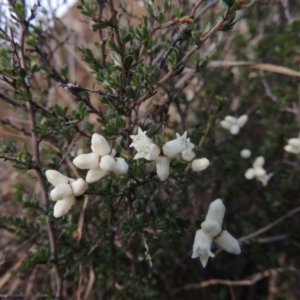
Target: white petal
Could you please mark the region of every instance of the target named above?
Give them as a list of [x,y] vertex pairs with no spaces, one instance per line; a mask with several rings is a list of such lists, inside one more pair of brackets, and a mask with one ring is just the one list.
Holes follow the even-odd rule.
[[237,124],[238,122],[239,127],[243,127],[246,123],[248,121],[248,117],[247,115],[244,115],[240,116],[237,120]]
[[203,158],[199,159],[194,159],[192,162],[191,167],[193,171],[197,172],[201,171],[205,169],[209,166],[210,163],[208,159],[206,158]]
[[248,149],[244,149],[240,152],[240,156],[243,158],[249,158],[251,155],[251,151]]
[[192,151],[184,151],[183,150],[182,155],[183,160],[188,161],[188,162],[194,159],[195,157],[195,153]]
[[208,220],[214,220],[218,221],[220,225],[222,225],[225,212],[225,207],[222,200],[220,199],[216,199],[216,200],[210,203],[208,211],[205,219]]
[[164,156],[159,156],[156,161],[156,168],[157,174],[161,181],[164,181],[168,178],[169,174],[169,166],[170,162],[169,158],[168,158]]
[[88,183],[81,178],[78,179],[70,183],[71,189],[72,187],[73,195],[75,196],[79,196],[83,194],[86,190],[88,186]]
[[115,160],[112,156],[108,155],[104,155],[106,156],[101,157],[100,165],[100,169],[104,170],[102,171],[110,172],[114,170],[115,166]]
[[300,152],[300,148],[297,148],[291,145],[286,145],[284,148],[284,150],[290,153],[297,154],[299,154]]
[[263,175],[265,176],[257,177],[257,181],[258,180],[264,185],[262,186],[267,186],[268,183],[271,178],[274,174],[272,173],[267,174]]
[[259,167],[254,169],[255,175],[256,177],[260,177],[265,175],[266,174],[266,170],[262,169],[264,168]]
[[245,178],[249,180],[253,179],[255,176],[255,170],[252,168],[251,168],[247,170],[245,174]]
[[259,156],[261,157],[257,157],[254,162],[253,164],[253,168],[256,168],[263,167],[263,166],[265,162],[265,160],[263,156]]
[[57,186],[60,184],[64,183],[68,183],[69,182],[69,178],[66,176],[55,170],[47,170],[45,173],[47,179],[49,183],[56,187]]
[[110,154],[111,150],[111,149],[106,139],[102,135],[95,133],[92,136],[91,143],[91,147],[92,151],[102,157],[103,156]]
[[150,151],[144,158],[151,161],[154,160],[156,160],[160,153],[160,150],[157,145],[156,145],[152,143],[150,145]]
[[116,157],[114,172],[118,175],[122,175],[127,174],[128,170],[128,165],[126,161],[122,158],[118,157],[117,159]]
[[117,152],[116,151],[115,149],[111,149],[111,151],[110,156],[115,157]]
[[98,167],[100,159],[98,154],[94,153],[90,153],[86,154],[82,154],[78,156],[73,160],[73,164],[77,167],[81,169],[89,169]]
[[54,209],[53,213],[54,217],[58,218],[63,216],[68,213],[68,212],[72,206],[75,202],[75,198],[72,194],[72,196],[67,197],[64,199],[60,201],[57,201],[54,207]]
[[168,157],[171,158],[175,157],[175,156],[183,151],[184,151],[184,149],[181,145],[181,144],[180,140],[176,139],[174,140],[172,140],[164,144],[163,148],[163,154]]
[[230,253],[235,254],[237,255],[241,253],[241,249],[239,243],[227,230],[223,230],[221,235],[214,240],[215,242],[216,243],[221,246],[224,250]]
[[218,221],[210,219],[206,219],[201,225],[202,230],[208,235],[213,238],[217,236],[221,233],[222,229],[220,223]]
[[300,138],[292,138],[288,140],[288,144],[290,144],[292,146],[299,148],[300,146]]
[[232,125],[236,124],[237,122],[237,118],[236,118],[232,116],[229,115],[225,117],[224,120],[228,122]]
[[102,170],[98,167],[89,170],[86,176],[86,181],[89,183],[93,183],[99,180],[108,175],[108,172],[106,172]]
[[240,129],[239,125],[233,125],[230,129],[230,133],[234,135],[238,134],[240,130]]
[[212,241],[212,238],[206,234],[205,234],[203,230],[197,230],[194,241],[192,258],[194,258],[199,257],[202,265],[204,267],[206,266],[208,261],[209,257],[214,257],[214,255],[211,251],[210,249]]
[[225,129],[230,130],[230,129],[232,125],[231,123],[225,120],[222,120],[220,123],[221,127]]
[[73,192],[69,184],[63,183],[54,188],[50,193],[51,200],[56,201],[61,200],[71,195],[72,195]]

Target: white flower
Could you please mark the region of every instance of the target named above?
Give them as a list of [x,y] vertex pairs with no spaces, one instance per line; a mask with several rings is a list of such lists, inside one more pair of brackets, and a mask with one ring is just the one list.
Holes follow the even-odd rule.
[[241,149],[240,156],[243,158],[249,158],[251,155],[251,151],[248,149],[243,149],[242,151]]
[[138,134],[136,135],[130,135],[130,137],[133,141],[130,145],[129,147],[133,147],[138,151],[134,158],[135,159],[144,158],[148,160],[156,160],[160,153],[160,149],[153,143],[152,142],[150,138],[146,135],[146,130],[144,133],[139,127],[138,129]]
[[169,174],[169,168],[170,160],[168,157],[164,156],[159,156],[156,161],[156,168],[157,174],[161,181],[164,181],[168,178]]
[[296,154],[300,154],[300,134],[298,138],[292,138],[288,140],[288,146],[287,144],[284,148],[284,150],[290,153]]
[[190,140],[191,139],[187,138],[187,132],[184,132],[184,133],[181,137],[180,134],[176,133],[176,139],[170,141],[164,144],[163,148],[163,154],[168,157],[171,158],[175,157],[178,153],[189,151],[194,148],[194,144],[190,142]]
[[70,209],[75,202],[75,196],[79,196],[83,194],[86,190],[88,186],[87,182],[80,178],[76,180],[68,177],[55,170],[47,170],[45,173],[48,181],[55,187],[50,193],[50,197],[52,201],[57,201],[54,207],[54,213],[53,213],[56,218],[60,217],[66,214]]
[[[89,169],[89,170],[86,176],[86,180],[89,184],[97,181],[108,175],[113,170],[117,175],[121,175],[126,174],[128,170],[128,165],[123,158],[122,165],[122,172],[115,171],[119,168],[116,166],[118,158],[115,159],[116,151],[110,147],[106,139],[101,134],[93,133],[91,141],[91,146],[92,152],[87,154],[81,154],[73,160],[73,164],[77,167],[81,169]],[[126,171],[124,174],[124,169]]]
[[225,129],[229,130],[231,134],[235,135],[239,133],[240,129],[245,125],[248,120],[248,116],[247,115],[243,115],[238,118],[236,118],[232,116],[226,116],[225,119],[220,122],[220,125]]
[[263,167],[265,161],[264,157],[261,156],[256,158],[252,166],[254,167],[248,169],[245,174],[245,178],[249,180],[251,180],[255,178],[259,181],[265,186],[269,183],[268,182],[273,175],[273,173],[271,173],[267,174],[265,169]]
[[205,267],[208,261],[209,257],[214,257],[214,254],[210,251],[212,241],[214,241],[226,251],[230,253],[236,254],[240,254],[241,250],[238,241],[226,230],[222,230],[223,219],[225,212],[225,207],[221,199],[217,199],[210,204],[205,221],[201,225],[201,229],[197,230],[194,242],[192,258],[199,257],[201,262],[202,266]]
[[208,159],[206,158],[203,158],[199,159],[194,159],[192,162],[191,167],[193,171],[197,172],[201,171],[205,169],[209,166],[210,163]]
[[184,151],[181,153],[182,155],[183,160],[188,161],[188,162],[193,160],[194,159],[196,155],[192,150],[187,150],[189,151]]

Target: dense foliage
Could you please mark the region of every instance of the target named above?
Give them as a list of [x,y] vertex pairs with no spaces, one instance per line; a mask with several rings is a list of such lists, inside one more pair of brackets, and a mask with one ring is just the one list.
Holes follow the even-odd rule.
[[[244,0],[194,1],[129,2],[82,0],[77,5],[78,18],[90,37],[76,40],[73,50],[75,32],[58,19],[51,25],[41,17],[39,5],[29,7],[21,1],[10,1],[10,21],[2,26],[0,33],[0,119],[2,190],[8,186],[0,207],[1,267],[0,291],[10,299],[24,299],[24,294],[46,299],[288,299],[300,299],[300,248],[299,237],[300,189],[299,154],[285,151],[288,140],[299,136],[300,107],[299,61],[300,4],[295,1],[258,1],[250,6]],[[52,188],[45,175],[46,170],[56,170],[71,178],[86,178],[86,170],[78,169],[71,161],[80,154],[90,153],[92,133],[100,133],[116,151],[116,157],[124,158],[130,169],[119,177],[113,172],[90,185],[65,216],[56,219],[53,215],[54,202],[48,197]],[[137,152],[131,145],[139,127],[159,147],[187,131],[197,158],[209,158],[210,166],[201,172],[193,172],[190,163],[177,156],[170,159],[170,176],[162,182],[156,173],[155,163],[144,158],[134,159]],[[191,259],[194,237],[204,219],[210,203],[220,197],[227,206],[223,226],[240,241],[242,253],[238,256],[227,253],[214,244],[212,250],[215,254],[204,269],[198,259]],[[246,180],[245,173],[260,155],[265,159],[264,167],[271,176],[265,185],[258,180]],[[246,114],[249,120],[233,135],[219,124],[228,115],[239,117]],[[250,159],[240,155],[242,149],[252,150]],[[143,15],[136,14],[137,5],[144,5]]]

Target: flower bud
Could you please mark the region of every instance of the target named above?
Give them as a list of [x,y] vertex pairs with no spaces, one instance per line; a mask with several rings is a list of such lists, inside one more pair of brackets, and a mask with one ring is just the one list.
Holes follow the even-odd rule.
[[106,156],[101,157],[100,165],[100,169],[106,172],[112,172],[110,171],[114,170],[115,164],[115,160],[112,156],[108,155],[104,155]]
[[222,120],[220,123],[221,127],[225,129],[230,130],[230,129],[232,125],[231,123],[225,120]]
[[216,243],[221,246],[224,250],[230,253],[235,254],[237,255],[241,253],[241,249],[239,243],[227,230],[223,230],[220,236],[214,239],[215,243]]
[[60,184],[64,183],[68,183],[69,182],[69,178],[66,176],[55,170],[47,170],[45,173],[47,179],[49,183],[56,187],[57,186]]
[[161,181],[164,181],[168,178],[169,174],[169,166],[170,162],[169,158],[168,158],[164,156],[159,156],[156,161],[156,168],[157,174]]
[[184,160],[189,162],[190,161],[194,159],[195,157],[195,153],[192,151],[183,151],[182,153],[182,157]]
[[91,183],[93,183],[99,180],[108,175],[108,172],[106,172],[102,170],[98,167],[96,168],[90,169],[87,173],[86,178],[86,182]]
[[92,151],[100,156],[101,157],[110,154],[111,150],[111,149],[106,139],[102,135],[95,133],[92,136],[91,143],[91,147]]
[[64,184],[60,184],[56,187],[50,192],[50,196],[53,201],[56,201],[61,200],[71,195],[72,195],[73,192],[69,184],[63,183]]
[[229,116],[225,116],[224,120],[231,124],[231,126],[234,124],[236,124],[237,120],[235,117],[228,115]]
[[72,189],[74,197],[75,196],[79,196],[83,194],[86,190],[88,186],[87,182],[85,181],[81,178],[80,178],[76,180],[71,182],[70,185]]
[[258,168],[263,166],[265,162],[265,160],[263,156],[259,156],[261,157],[257,157],[254,162],[253,164],[253,168]]
[[128,165],[124,159],[125,158],[116,158],[114,171],[116,174],[117,175],[122,175],[127,174],[128,170]]
[[258,167],[254,169],[255,175],[257,177],[261,177],[265,175],[266,173],[266,172],[263,168],[259,167]]
[[289,144],[294,147],[300,147],[300,138],[292,138],[288,140],[288,144]]
[[239,133],[240,129],[239,125],[235,124],[236,125],[231,126],[230,131],[231,134],[235,135]]
[[208,159],[206,158],[203,158],[199,159],[194,159],[192,162],[191,167],[193,171],[197,172],[201,171],[205,169],[209,166],[210,163]]
[[251,155],[251,151],[248,149],[244,149],[240,152],[240,156],[243,158],[249,158]]
[[71,195],[60,201],[57,201],[54,207],[54,209],[53,213],[54,217],[58,218],[63,216],[68,213],[68,212],[72,206],[75,202],[75,197],[72,195]]
[[298,149],[295,147],[290,145],[286,145],[284,148],[284,150],[290,153],[298,154],[300,153],[300,149]]
[[205,220],[215,220],[221,225],[222,225],[225,212],[225,207],[222,200],[221,199],[217,199],[210,203],[207,214]]
[[253,179],[255,176],[255,170],[252,168],[251,168],[247,170],[245,174],[245,178],[249,180]]
[[73,160],[73,164],[77,167],[81,169],[88,169],[95,168],[99,166],[99,158],[98,154],[94,153],[89,153],[87,154],[82,154],[78,156]]
[[244,115],[240,116],[237,120],[237,122],[239,127],[243,127],[246,123],[248,121],[248,117],[247,115]]
[[217,236],[221,233],[221,226],[219,222],[215,220],[207,219],[203,222],[202,221],[201,227],[204,232],[212,238],[216,237]]

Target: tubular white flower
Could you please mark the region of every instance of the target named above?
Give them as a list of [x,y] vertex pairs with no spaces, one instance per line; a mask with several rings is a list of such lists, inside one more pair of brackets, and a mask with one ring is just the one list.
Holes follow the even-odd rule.
[[240,116],[237,120],[238,125],[240,128],[244,126],[248,120],[248,116],[244,114],[245,115]]
[[111,148],[108,143],[106,139],[102,135],[95,133],[92,136],[91,143],[91,147],[92,151],[100,156],[101,157],[110,154],[111,150]]
[[240,246],[238,242],[228,231],[221,228],[225,211],[225,207],[221,199],[217,199],[211,203],[209,207],[205,221],[201,225],[201,229],[196,232],[193,248],[192,258],[199,257],[204,268],[207,263],[209,257],[214,257],[214,255],[210,249],[212,241],[214,241],[227,251],[234,254],[239,254],[241,251]]
[[168,178],[169,174],[169,167],[170,161],[168,157],[163,156],[159,156],[156,161],[156,168],[157,174],[161,181],[165,181]]
[[197,172],[201,171],[205,169],[209,166],[210,163],[208,159],[206,158],[203,158],[199,159],[194,159],[192,162],[191,167],[193,171]]
[[245,174],[245,178],[249,180],[252,180],[255,176],[255,170],[252,168],[251,168],[247,170]]
[[239,133],[241,128],[245,125],[248,120],[248,116],[247,115],[243,115],[238,118],[236,118],[232,116],[226,116],[220,123],[221,127],[225,129],[230,131],[231,134],[235,135]]
[[61,184],[60,184],[56,187],[50,192],[50,196],[53,201],[56,201],[61,200],[71,195],[72,195],[73,192],[69,184],[63,183]]
[[128,165],[124,159],[125,158],[116,158],[115,164],[114,171],[116,174],[117,175],[122,175],[127,174],[128,170]]
[[188,161],[188,162],[194,159],[196,155],[193,151],[189,150],[188,151],[184,151],[182,152],[182,156],[183,160]]
[[82,179],[83,178],[78,178],[80,179],[75,180],[70,183],[71,188],[74,196],[79,196],[83,194],[86,190],[88,186],[87,182]]
[[133,141],[129,147],[134,147],[137,151],[140,146],[146,143],[151,143],[151,139],[146,135],[146,131],[143,132],[141,128],[139,126],[138,130],[138,134],[136,135],[130,135],[130,137]]
[[231,125],[230,132],[233,136],[234,135],[238,134],[240,130],[240,128],[238,124],[234,124],[232,127]]
[[300,134],[298,138],[292,138],[288,140],[288,146],[287,144],[284,148],[284,150],[290,153],[296,154],[300,154]]
[[242,151],[241,149],[240,156],[243,158],[249,158],[251,155],[251,151],[248,149],[243,149]]
[[246,171],[245,176],[246,179],[250,180],[255,178],[263,184],[263,186],[265,186],[269,183],[268,182],[273,175],[273,173],[267,174],[265,169],[263,167],[265,161],[264,157],[261,156],[256,158],[253,164],[253,168],[250,168]]
[[69,178],[66,176],[55,170],[47,170],[45,173],[47,179],[49,183],[56,187],[57,186],[60,184],[64,183],[68,183],[69,182]]
[[184,133],[181,137],[180,134],[176,133],[176,139],[170,141],[164,144],[163,149],[162,147],[164,155],[170,158],[172,158],[176,156],[178,154],[184,151],[188,151],[194,148],[194,144],[190,142],[190,140],[191,139],[187,138],[187,132],[184,132]]
[[215,243],[216,243],[220,246],[226,251],[230,253],[235,254],[237,255],[241,253],[241,249],[239,243],[227,230],[223,230],[221,234],[221,235],[214,239]]
[[88,169],[95,168],[99,166],[100,159],[98,154],[94,153],[90,153],[86,154],[82,154],[74,158],[73,163],[75,166],[81,169]]
[[253,168],[255,169],[258,168],[262,168],[265,162],[265,160],[263,156],[260,156],[256,158],[253,164]]
[[75,198],[72,194],[71,196],[69,196],[60,201],[57,201],[54,207],[54,209],[53,213],[54,217],[58,218],[63,216],[67,214],[70,209],[75,202]]
[[196,233],[194,241],[193,248],[192,258],[196,258],[199,257],[201,263],[204,268],[206,267],[209,257],[215,257],[215,255],[210,251],[212,241],[213,239],[209,236],[201,229],[198,229]]
[[222,225],[225,212],[225,207],[222,200],[221,199],[217,199],[210,203],[207,214],[205,220],[214,220],[218,221],[220,225]]
[[135,159],[144,158],[151,161],[152,160],[156,160],[160,153],[160,148],[159,150],[158,146],[153,143],[145,141],[144,143],[138,145],[135,149],[138,151],[134,158]]
[[97,168],[93,168],[88,171],[86,177],[86,182],[91,183],[93,183],[101,179],[109,174],[109,173],[103,170],[102,171],[99,167]]
[[100,165],[100,169],[104,171],[109,172],[113,171],[115,167],[115,160],[112,156],[108,155],[104,155],[106,156],[101,157]]
[[220,223],[218,221],[210,219],[206,219],[201,225],[202,230],[208,235],[213,238],[217,236],[221,233],[222,229]]

